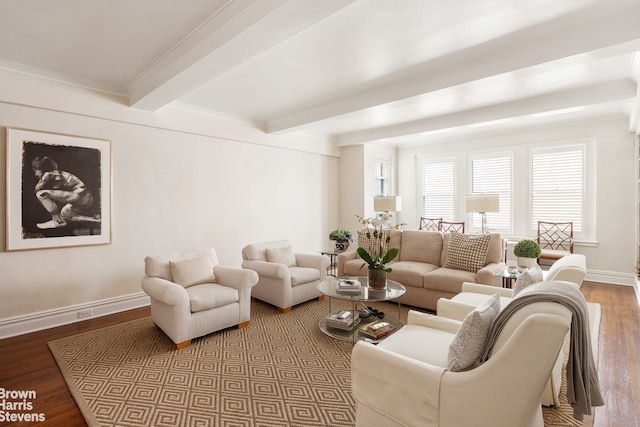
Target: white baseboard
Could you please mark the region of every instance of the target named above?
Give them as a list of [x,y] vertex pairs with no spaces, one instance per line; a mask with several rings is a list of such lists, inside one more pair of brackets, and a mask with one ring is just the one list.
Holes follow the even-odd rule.
[[590,281],[609,284],[630,286],[634,286],[636,281],[636,275],[631,273],[623,273],[607,271],[588,270],[584,281]]
[[12,337],[90,319],[150,305],[150,298],[143,292],[139,293],[133,294],[96,301],[18,316],[4,319],[0,319],[0,339]]

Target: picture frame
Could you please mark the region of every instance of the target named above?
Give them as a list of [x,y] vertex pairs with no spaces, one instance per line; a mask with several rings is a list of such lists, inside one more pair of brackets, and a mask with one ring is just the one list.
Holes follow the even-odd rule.
[[111,142],[107,140],[15,128],[6,128],[7,162],[6,191],[7,195],[6,218],[6,250],[10,251],[111,244],[111,211],[112,187]]

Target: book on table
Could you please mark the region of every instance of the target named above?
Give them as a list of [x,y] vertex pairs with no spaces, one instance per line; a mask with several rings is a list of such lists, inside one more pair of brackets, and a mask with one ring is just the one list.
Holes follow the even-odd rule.
[[341,293],[360,293],[363,287],[360,281],[356,279],[352,279],[340,278],[337,283],[336,290]]
[[350,330],[359,324],[361,320],[359,316],[354,316],[353,312],[348,310],[341,310],[341,311],[328,315],[326,319],[326,325],[333,328],[345,330]]
[[370,338],[374,339],[378,339],[382,337],[392,333],[397,329],[395,325],[385,321],[377,321],[372,323],[365,325],[360,326],[359,331],[364,335]]

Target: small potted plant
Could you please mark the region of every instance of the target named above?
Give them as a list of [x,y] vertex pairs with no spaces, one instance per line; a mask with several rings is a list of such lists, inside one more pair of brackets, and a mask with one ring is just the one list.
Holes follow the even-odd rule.
[[368,264],[368,279],[369,287],[376,288],[386,288],[386,274],[393,270],[386,265],[399,255],[399,249],[394,247],[388,248],[385,252],[385,248],[389,243],[391,234],[382,232],[382,228],[376,228],[366,232],[366,236],[370,243],[370,252],[362,247],[357,247],[357,253],[364,262],[361,267]]
[[349,242],[353,242],[353,237],[351,232],[347,230],[343,229],[337,229],[330,232],[329,239],[336,242],[336,249],[340,252],[342,252],[348,248]]
[[539,245],[536,241],[528,239],[523,239],[516,243],[513,249],[514,254],[517,258],[518,267],[531,268],[535,264],[537,259],[541,254],[541,249]]

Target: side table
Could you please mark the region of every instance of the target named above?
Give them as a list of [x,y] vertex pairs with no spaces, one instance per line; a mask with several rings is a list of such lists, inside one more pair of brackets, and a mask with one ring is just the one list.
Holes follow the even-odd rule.
[[327,269],[327,275],[335,277],[337,277],[337,256],[341,253],[336,250],[329,250],[327,251],[321,251],[320,253],[329,257],[330,261],[329,267]]
[[495,275],[502,278],[502,287],[505,288],[512,288],[518,278],[520,274],[520,273],[511,274],[508,270],[508,268],[504,268],[501,272]]

